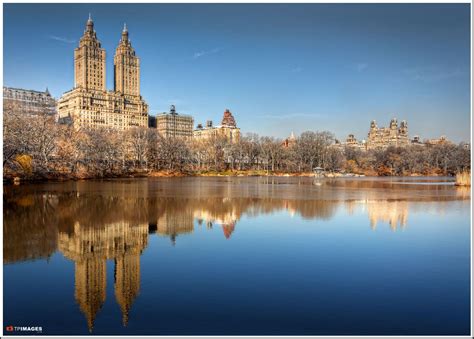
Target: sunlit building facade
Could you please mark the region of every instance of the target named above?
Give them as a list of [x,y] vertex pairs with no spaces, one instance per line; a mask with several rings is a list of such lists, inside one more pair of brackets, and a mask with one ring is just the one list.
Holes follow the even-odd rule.
[[213,125],[212,121],[207,121],[205,128],[200,123],[193,132],[195,141],[201,141],[210,139],[215,138],[224,138],[227,142],[232,143],[238,143],[240,140],[240,130],[237,126],[235,119],[229,109],[226,109],[224,113],[222,118],[221,125],[215,126]]
[[3,99],[4,109],[9,106],[16,112],[34,115],[39,114],[45,114],[56,115],[56,100],[51,95],[48,89],[44,91],[39,91],[8,87],[3,87]]
[[194,120],[192,116],[186,115],[178,114],[174,105],[171,105],[170,112],[165,112],[156,116],[156,127],[159,135],[165,138],[176,138],[189,139],[193,137],[193,128]]
[[140,60],[137,56],[129,39],[128,28],[124,26],[119,44],[116,50],[114,58],[114,90],[109,92],[106,88],[106,53],[97,37],[92,20],[89,16],[84,33],[80,40],[79,45],[74,52],[74,88],[63,94],[58,103],[58,109],[60,121],[69,122],[76,128],[87,127],[103,127],[123,130],[135,127],[148,127],[148,106],[140,94]]
[[401,147],[408,146],[410,143],[408,136],[408,125],[406,121],[402,121],[399,128],[397,118],[393,118],[390,122],[389,127],[378,127],[376,122],[374,119],[371,123],[366,145],[367,149],[386,148],[392,146],[397,147]]

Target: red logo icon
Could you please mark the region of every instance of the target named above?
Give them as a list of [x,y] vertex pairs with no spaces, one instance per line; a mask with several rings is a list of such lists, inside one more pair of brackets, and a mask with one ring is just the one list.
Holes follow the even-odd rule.
[[12,325],[8,326],[6,326],[6,331],[13,331],[14,329]]

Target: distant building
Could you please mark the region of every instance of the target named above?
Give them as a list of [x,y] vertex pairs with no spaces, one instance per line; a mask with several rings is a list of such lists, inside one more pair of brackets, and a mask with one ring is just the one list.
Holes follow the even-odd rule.
[[[344,143],[335,138],[335,142],[332,146],[341,150],[342,150],[346,147],[353,147],[362,150],[386,149],[391,146],[398,147],[407,147],[413,145],[424,146],[428,146],[454,144],[444,135],[434,139],[424,139],[422,142],[419,135],[414,135],[412,139],[409,139],[408,134],[408,125],[406,121],[402,121],[399,128],[396,118],[392,119],[388,128],[378,127],[375,121],[371,122],[370,130],[368,134],[368,140],[358,141],[353,134],[349,134]],[[463,148],[470,149],[470,144],[463,144]]]
[[194,120],[192,116],[178,114],[174,105],[171,105],[170,112],[165,112],[156,116],[156,127],[158,132],[162,137],[169,138],[184,138],[184,139],[193,137],[193,128]]
[[14,110],[22,113],[36,115],[42,113],[56,115],[56,100],[52,97],[47,88],[44,92],[40,91],[21,89],[19,88],[3,87],[4,110],[10,104]]
[[229,109],[226,109],[224,113],[221,125],[217,126],[213,126],[212,121],[208,120],[205,127],[198,123],[197,128],[193,131],[194,139],[198,141],[220,136],[225,137],[226,140],[231,143],[235,143],[239,142],[240,138],[240,130],[237,126],[235,119]]
[[357,140],[354,135],[355,134],[349,134],[347,138],[346,139],[345,145],[346,144],[348,146],[353,146],[357,145]]
[[428,146],[440,145],[447,144],[451,144],[453,143],[449,140],[448,140],[446,136],[443,135],[438,138],[434,139],[426,139],[424,140],[424,144]]
[[346,147],[356,148],[362,150],[366,150],[366,142],[367,141],[363,140],[359,142],[354,135],[355,134],[349,134],[345,141],[346,142],[341,142],[337,139],[336,138],[335,143],[333,146],[342,150]]
[[291,132],[291,135],[283,141],[282,146],[286,148],[290,148],[294,146],[296,143],[296,137],[295,137],[293,132]]
[[367,150],[381,148],[383,149],[391,146],[400,147],[409,146],[408,130],[408,126],[406,121],[402,121],[399,128],[398,125],[397,119],[393,118],[390,122],[390,124],[388,128],[382,127],[379,128],[374,119],[371,123],[367,141]]
[[420,136],[416,135],[410,140],[412,141],[410,141],[412,145],[415,145],[424,146],[424,143],[421,141]]
[[140,60],[131,44],[127,27],[124,26],[114,57],[114,91],[106,90],[106,53],[97,37],[92,20],[89,16],[83,36],[80,38],[79,45],[74,52],[74,88],[63,94],[58,103],[59,117],[61,121],[70,121],[75,128],[88,127],[101,127],[119,129],[123,130],[135,127],[148,127],[148,106],[140,94]]

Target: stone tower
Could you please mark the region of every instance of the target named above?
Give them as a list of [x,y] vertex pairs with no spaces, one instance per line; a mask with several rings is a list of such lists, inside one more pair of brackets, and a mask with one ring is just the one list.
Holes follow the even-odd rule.
[[82,88],[86,90],[91,90],[106,91],[106,86],[105,70],[106,68],[106,56],[105,49],[101,48],[101,44],[96,35],[93,22],[90,15],[89,16],[83,36],[80,38],[79,47],[75,49],[74,53],[75,75],[75,88]]
[[377,125],[375,120],[372,120],[370,126],[370,131],[373,132],[377,130]]
[[129,39],[128,30],[125,23],[124,26],[119,44],[114,57],[114,91],[127,95],[140,96],[140,86],[139,82],[140,74],[140,59],[137,57]]
[[406,121],[407,120],[403,120],[401,123],[399,131],[399,134],[402,136],[408,136],[408,125]]

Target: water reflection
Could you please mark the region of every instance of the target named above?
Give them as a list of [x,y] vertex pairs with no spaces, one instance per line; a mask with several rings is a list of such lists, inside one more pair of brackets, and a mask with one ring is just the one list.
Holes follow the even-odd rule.
[[140,286],[140,255],[148,243],[148,224],[134,224],[127,222],[121,222],[95,227],[82,225],[77,221],[71,232],[59,231],[58,242],[58,249],[65,257],[75,262],[75,298],[86,318],[89,330],[92,331],[95,317],[105,301],[106,291],[106,260],[110,259],[114,260],[114,284],[116,300],[121,309],[123,316],[123,325],[126,326],[128,322],[128,315],[130,308],[138,294]]
[[396,201],[378,200],[358,200],[354,201],[349,201],[345,203],[347,214],[352,215],[357,208],[362,208],[367,212],[370,228],[375,231],[378,224],[382,223],[384,224],[388,224],[391,230],[395,231],[398,229],[402,230],[407,226],[409,206],[409,202],[405,200]]
[[329,181],[319,187],[312,185],[311,180],[288,178],[277,179],[259,178],[252,182],[248,179],[196,180],[149,180],[102,182],[85,182],[4,187],[4,264],[28,260],[48,258],[58,250],[75,265],[75,299],[86,320],[90,332],[93,328],[95,318],[106,300],[106,261],[112,259],[114,263],[114,281],[115,299],[122,312],[122,322],[125,327],[128,323],[130,310],[140,291],[140,256],[147,247],[150,235],[168,237],[174,246],[179,236],[194,233],[195,224],[209,228],[221,227],[225,239],[231,239],[236,230],[239,220],[244,216],[252,217],[283,211],[306,220],[327,220],[334,216],[338,208],[344,208],[349,215],[360,208],[366,212],[370,228],[375,231],[379,224],[388,224],[391,230],[403,229],[407,226],[410,208],[416,208],[416,202],[425,202],[421,208],[429,208],[428,201],[437,201],[436,208],[440,210],[440,202],[469,199],[470,191],[456,189],[447,185],[410,185],[379,181]]

